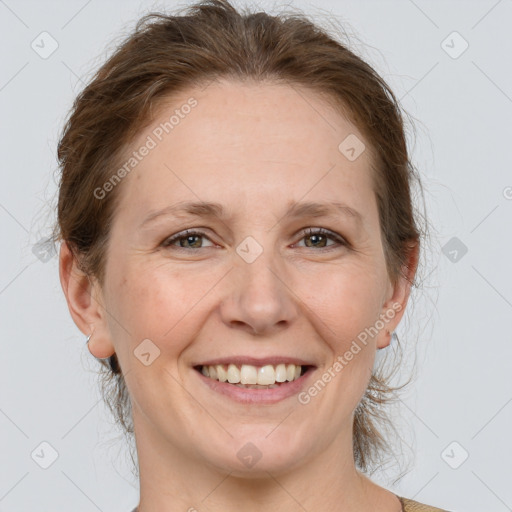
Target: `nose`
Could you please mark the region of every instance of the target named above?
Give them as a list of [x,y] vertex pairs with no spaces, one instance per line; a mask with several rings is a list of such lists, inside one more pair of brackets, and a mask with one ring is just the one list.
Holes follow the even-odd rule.
[[298,306],[299,300],[286,278],[287,274],[284,270],[282,265],[278,263],[270,252],[264,251],[254,262],[248,263],[240,258],[235,263],[235,267],[229,274],[230,283],[227,287],[228,291],[220,307],[221,317],[224,323],[231,328],[238,328],[255,335],[268,336],[289,327],[298,316]]

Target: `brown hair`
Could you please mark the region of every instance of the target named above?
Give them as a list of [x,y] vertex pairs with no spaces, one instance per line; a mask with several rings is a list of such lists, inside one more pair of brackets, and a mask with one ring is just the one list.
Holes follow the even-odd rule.
[[[263,12],[238,12],[229,2],[221,0],[205,0],[189,7],[183,15],[149,14],[139,20],[134,31],[98,71],[75,100],[58,146],[61,175],[58,202],[58,224],[55,228],[54,241],[65,240],[85,273],[95,277],[102,285],[104,278],[104,261],[110,228],[122,184],[113,190],[103,199],[96,198],[93,191],[108,181],[131,140],[148,121],[153,109],[176,92],[219,78],[266,80],[305,87],[330,99],[356,125],[370,145],[376,194],[383,242],[389,275],[394,282],[406,270],[410,246],[420,240],[420,234],[411,196],[412,179],[418,178],[409,160],[403,120],[398,101],[388,86],[370,65],[301,14],[296,13],[273,16]],[[377,422],[387,420],[381,409],[396,388],[391,388],[387,376],[375,369],[364,396],[355,412],[353,432],[354,459],[358,467],[366,471],[387,445],[377,426]],[[102,361],[104,399],[128,435],[133,433],[130,399],[117,358],[114,354],[108,361]]]

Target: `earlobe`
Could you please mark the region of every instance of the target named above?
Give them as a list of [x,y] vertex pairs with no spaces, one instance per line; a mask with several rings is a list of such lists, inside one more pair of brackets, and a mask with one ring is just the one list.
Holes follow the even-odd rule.
[[81,270],[75,257],[65,241],[61,243],[59,258],[59,275],[62,288],[67,302],[68,308],[74,322],[84,335],[88,336],[94,333],[88,343],[89,350],[94,357],[105,358],[114,354],[115,350],[111,342],[103,306],[101,302],[101,291],[97,282]]
[[97,334],[93,329],[91,333],[87,338],[87,344],[89,352],[95,357],[99,359],[106,359],[115,354],[115,350],[111,343],[105,343],[105,337],[98,333]]

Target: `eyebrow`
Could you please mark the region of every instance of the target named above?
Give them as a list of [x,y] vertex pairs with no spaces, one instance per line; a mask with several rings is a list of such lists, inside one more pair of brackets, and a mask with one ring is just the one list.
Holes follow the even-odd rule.
[[[286,213],[282,218],[319,217],[334,217],[340,214],[359,223],[362,223],[362,216],[360,212],[345,204],[337,201],[323,202],[305,202],[289,201]],[[188,215],[207,218],[227,219],[228,215],[223,206],[220,203],[199,201],[197,202],[180,202],[162,209],[153,211],[148,214],[138,227],[143,227],[155,220],[163,216],[173,215],[178,216]]]

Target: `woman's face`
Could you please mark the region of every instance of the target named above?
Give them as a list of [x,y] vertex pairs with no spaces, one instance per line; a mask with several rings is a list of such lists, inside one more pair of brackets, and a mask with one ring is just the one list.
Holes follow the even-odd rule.
[[[386,271],[376,199],[372,186],[368,145],[359,131],[313,92],[292,86],[222,81],[175,97],[136,138],[126,156],[128,173],[119,184],[121,196],[111,229],[104,286],[100,295],[104,308],[94,322],[90,350],[101,358],[116,351],[131,395],[137,442],[158,457],[179,457],[238,474],[287,469],[305,464],[331,450],[352,455],[352,415],[366,388],[371,374],[376,349],[387,345],[402,313],[396,303],[404,300],[404,283],[393,288]],[[308,371],[297,380],[258,390],[217,379],[269,382],[296,377],[294,366],[307,366]],[[201,366],[218,364],[216,379],[201,374]],[[216,203],[216,207],[190,207],[189,203]]]

